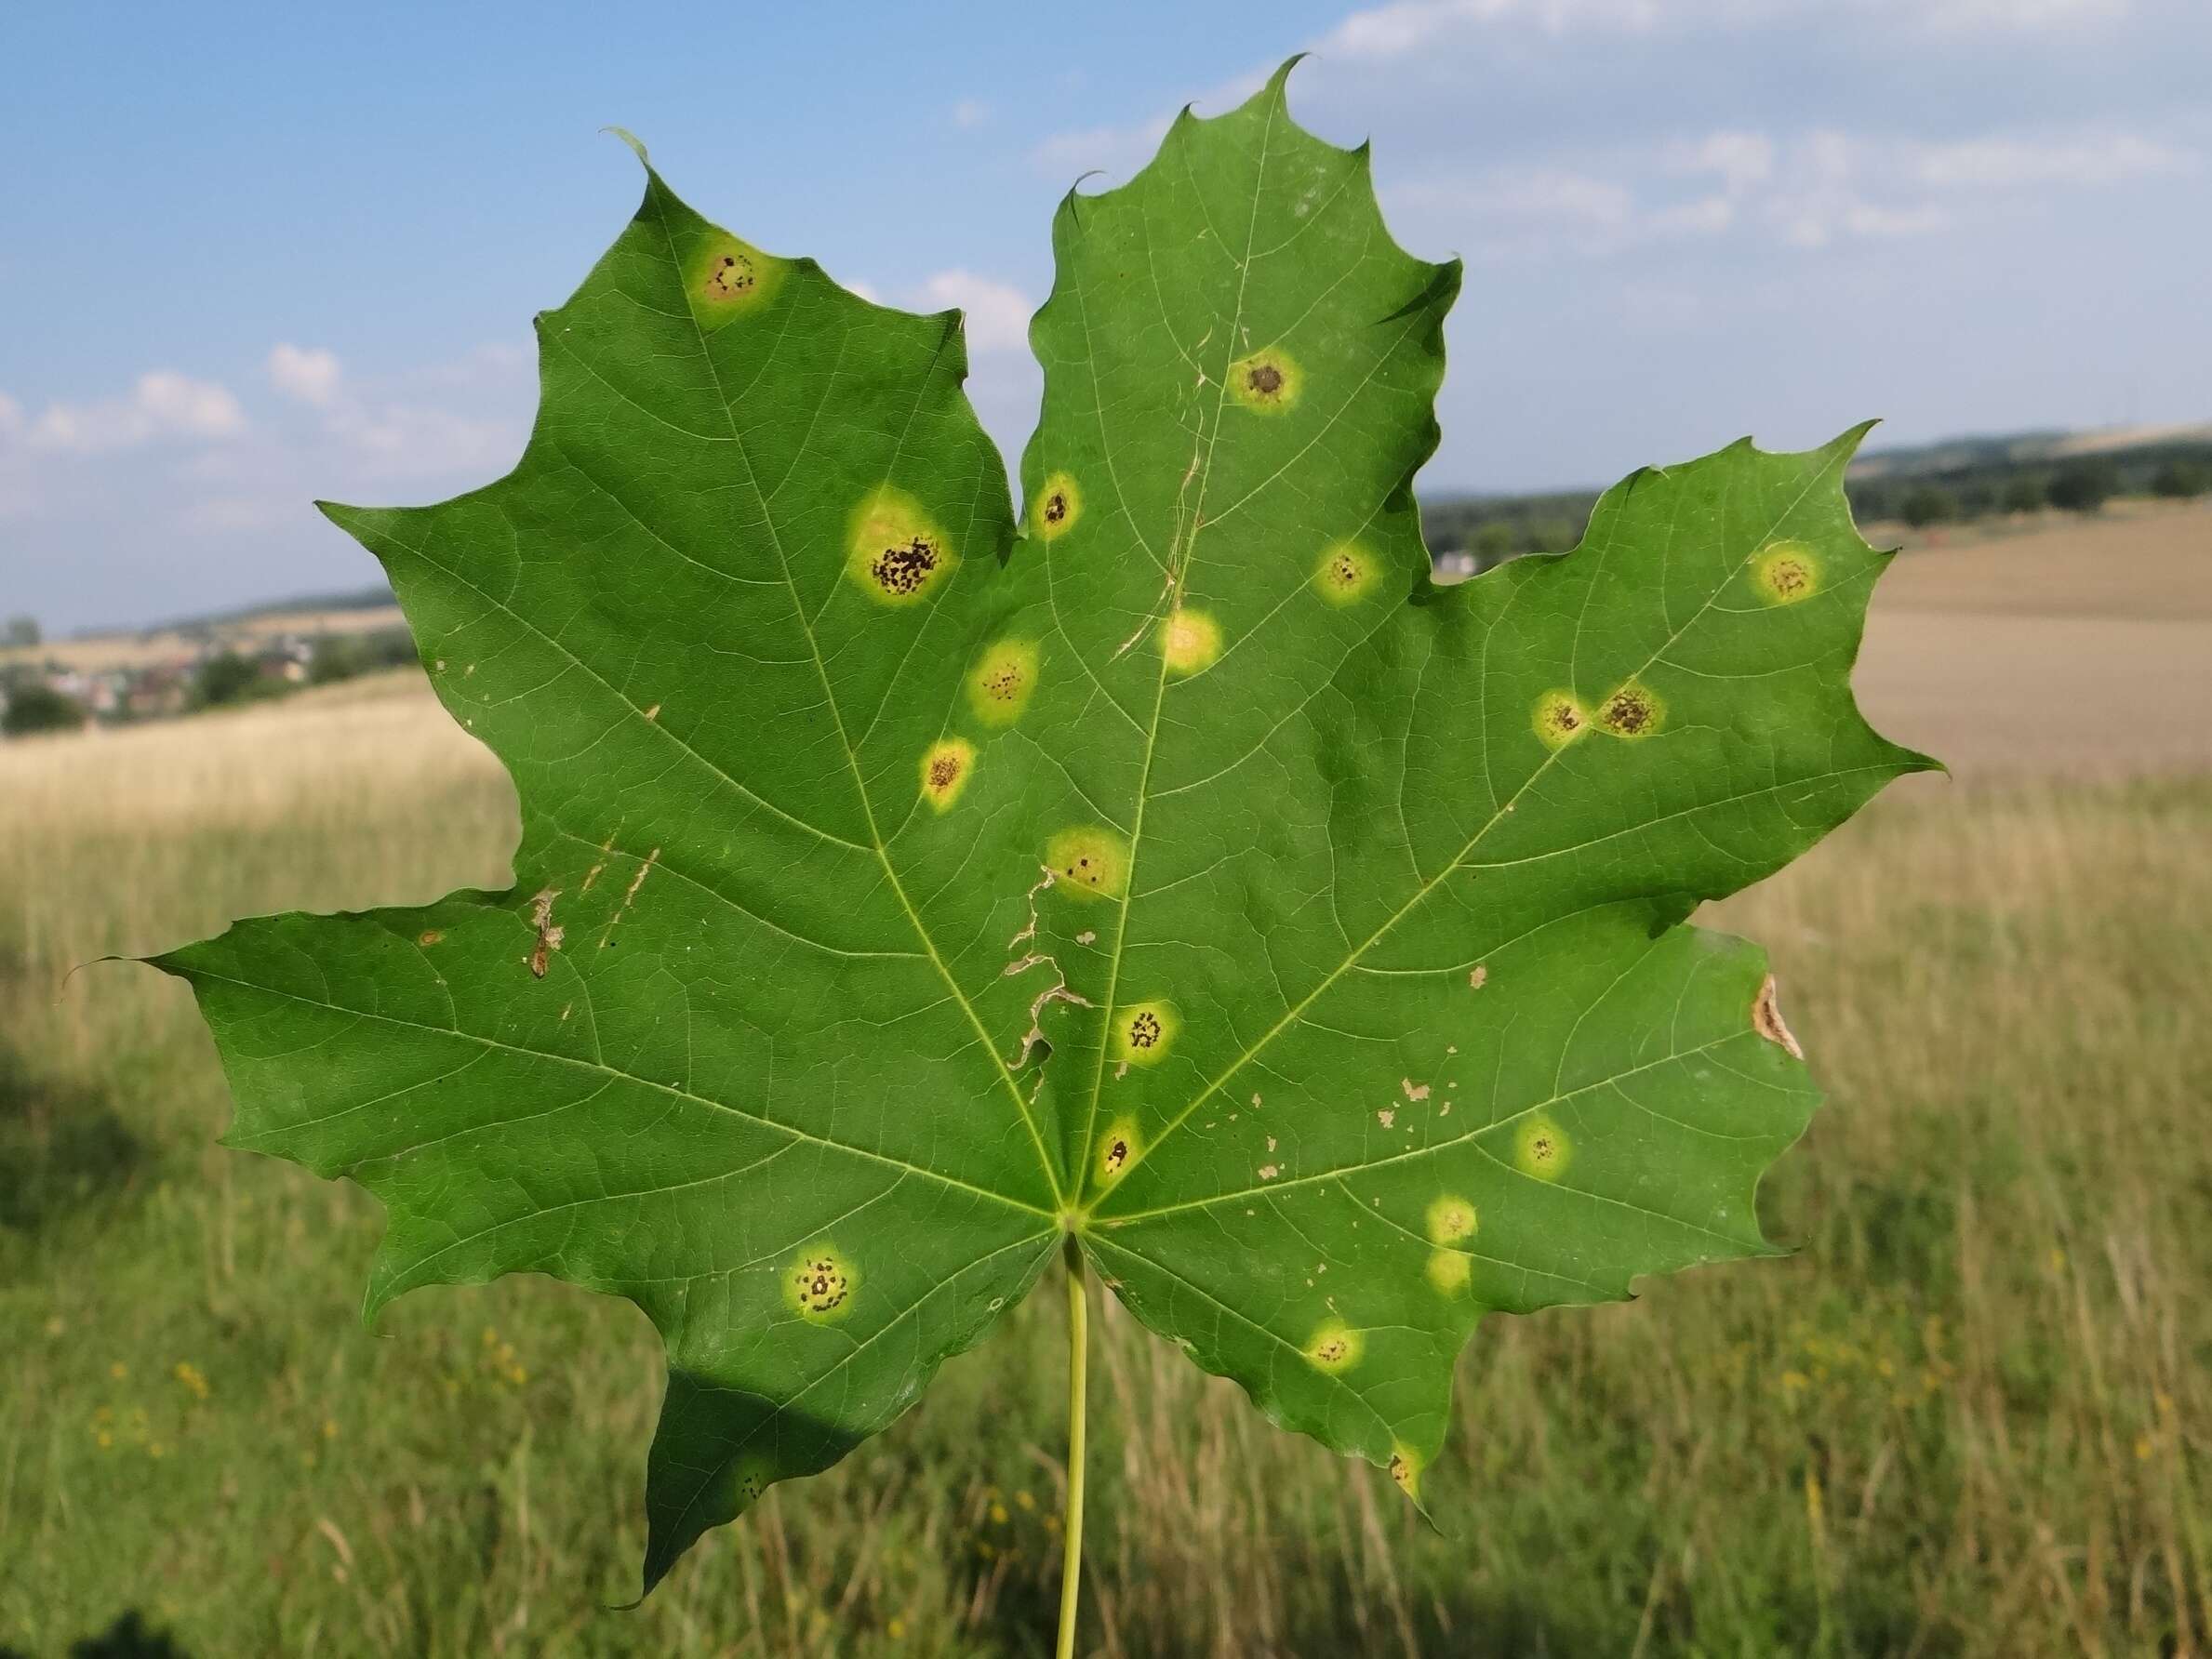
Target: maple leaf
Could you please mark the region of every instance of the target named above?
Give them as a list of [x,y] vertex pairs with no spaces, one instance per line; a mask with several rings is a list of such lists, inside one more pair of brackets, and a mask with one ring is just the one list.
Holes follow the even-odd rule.
[[1366,163],[1290,122],[1284,71],[1238,111],[1179,122],[1128,185],[1059,205],[1057,286],[1032,328],[1046,383],[1016,524],[1002,464],[966,404],[961,321],[883,309],[704,221],[650,174],[642,209],[567,304],[538,319],[544,397],[522,462],[499,483],[432,508],[326,510],[384,562],[443,703],[513,774],[523,818],[513,889],[349,916],[265,917],[157,960],[193,983],[238,1100],[230,1143],[359,1181],[388,1211],[369,1307],[417,1286],[535,1270],[634,1301],[666,1339],[669,1387],[648,1468],[648,1588],[700,1533],[886,1427],[1073,1241],[1141,1320],[1289,1427],[1383,1466],[1412,1496],[1444,1440],[1453,1360],[1484,1313],[1621,1297],[1637,1276],[1763,1251],[1753,1189],[1816,1100],[1754,947],[1685,924],[1695,906],[1772,873],[1923,758],[1873,734],[1847,685],[1879,554],[1852,527],[1840,480],[1860,431],[1803,455],[1737,446],[1608,490],[1574,552],[1516,561],[1458,589],[1432,584],[1410,482],[1434,445],[1442,327],[1460,271],[1410,258],[1386,233]]

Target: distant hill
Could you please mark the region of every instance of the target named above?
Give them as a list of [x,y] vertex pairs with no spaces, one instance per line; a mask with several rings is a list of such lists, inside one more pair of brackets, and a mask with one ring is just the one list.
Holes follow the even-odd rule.
[[1860,456],[1850,470],[1850,477],[1867,479],[1930,475],[1980,469],[2047,464],[2090,455],[2124,456],[2134,450],[2212,446],[2212,421],[2158,426],[2133,426],[2081,431],[2040,431],[1952,438],[1924,445],[1871,451]]
[[[300,613],[336,613],[385,609],[398,604],[389,584],[380,584],[339,592],[299,595],[223,611],[168,620],[134,630],[140,635],[200,633],[233,628],[272,617]],[[88,630],[104,633],[115,630]]]

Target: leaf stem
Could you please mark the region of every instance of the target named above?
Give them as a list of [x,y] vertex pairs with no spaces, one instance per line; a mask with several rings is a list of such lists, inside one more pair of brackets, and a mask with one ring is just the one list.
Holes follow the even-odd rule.
[[1056,1659],[1074,1659],[1079,1599],[1085,1487],[1087,1321],[1086,1273],[1080,1243],[1072,1233],[1065,1241],[1064,1256],[1067,1273],[1070,1362],[1067,1477],[1062,1534],[1064,1554]]

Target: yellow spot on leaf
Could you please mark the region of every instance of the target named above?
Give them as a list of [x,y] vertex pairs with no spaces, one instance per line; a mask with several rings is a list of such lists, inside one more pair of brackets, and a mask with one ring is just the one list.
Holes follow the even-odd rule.
[[1133,1119],[1118,1119],[1109,1126],[1099,1142],[1096,1160],[1098,1179],[1101,1186],[1111,1185],[1125,1173],[1140,1150],[1140,1144]]
[[1364,1347],[1362,1334],[1337,1319],[1323,1323],[1313,1334],[1303,1350],[1306,1357],[1317,1369],[1331,1374],[1343,1373],[1358,1361]]
[[790,1308],[813,1322],[828,1322],[843,1319],[850,1312],[859,1277],[851,1263],[830,1241],[821,1241],[803,1251],[786,1267],[782,1276],[783,1296]]
[[1582,736],[1590,723],[1590,716],[1570,692],[1552,689],[1538,698],[1532,712],[1532,730],[1552,750],[1560,749]]
[[1799,540],[1781,540],[1769,544],[1757,554],[1752,566],[1754,588],[1761,599],[1769,605],[1789,605],[1811,597],[1820,589],[1820,564],[1808,544]]
[[1431,1253],[1426,1267],[1426,1276],[1432,1287],[1445,1295],[1456,1295],[1466,1289],[1471,1280],[1472,1264],[1469,1256],[1458,1250],[1439,1249]]
[[1187,607],[1178,607],[1161,623],[1160,642],[1168,672],[1180,676],[1192,675],[1210,666],[1220,656],[1221,637],[1219,627],[1209,613]]
[[885,484],[870,494],[853,513],[848,540],[847,575],[870,598],[886,606],[906,606],[923,603],[956,566],[958,556],[945,534],[907,493]]
[[1127,1005],[1115,1013],[1113,1030],[1113,1059],[1121,1063],[1138,1066],[1150,1065],[1164,1057],[1179,1029],[1179,1018],[1171,1002],[1156,1000]]
[[1465,1198],[1453,1194],[1438,1196],[1428,1207],[1426,1220],[1428,1236],[1432,1242],[1439,1244],[1455,1244],[1472,1237],[1477,1230],[1478,1219],[1475,1206]]
[[1126,878],[1127,848],[1123,837],[1102,827],[1086,826],[1059,830],[1047,841],[1045,856],[1058,884],[1075,897],[1119,897],[1123,893]]
[[1381,564],[1374,553],[1354,542],[1341,542],[1324,551],[1313,576],[1313,584],[1324,599],[1334,605],[1348,606],[1372,592],[1381,578]]
[[1033,642],[1009,639],[987,646],[967,677],[967,693],[970,706],[977,718],[988,726],[1005,727],[1019,719],[1037,685],[1040,659],[1038,647]]
[[715,329],[764,305],[781,275],[782,262],[726,232],[709,230],[700,237],[685,265],[686,293],[697,319],[705,328]]
[[1403,1442],[1394,1445],[1387,1466],[1392,1480],[1407,1496],[1418,1500],[1421,1465],[1418,1454]]
[[1554,1121],[1547,1116],[1539,1115],[1523,1121],[1515,1135],[1515,1163],[1523,1173],[1548,1181],[1559,1179],[1571,1161],[1573,1148],[1569,1139]]
[[1666,710],[1660,699],[1646,687],[1632,680],[1615,691],[1602,703],[1598,711],[1597,723],[1608,735],[1628,739],[1640,739],[1659,731],[1664,723]]
[[1227,389],[1231,397],[1242,406],[1261,413],[1281,413],[1298,404],[1303,378],[1296,363],[1279,348],[1268,348],[1230,365],[1227,373]]
[[1075,526],[1083,511],[1081,493],[1073,476],[1065,471],[1056,471],[1047,475],[1031,506],[1032,532],[1046,541],[1054,540]]
[[939,741],[924,752],[919,769],[923,796],[940,813],[950,808],[965,789],[974,765],[975,752],[973,746],[963,738],[952,737]]

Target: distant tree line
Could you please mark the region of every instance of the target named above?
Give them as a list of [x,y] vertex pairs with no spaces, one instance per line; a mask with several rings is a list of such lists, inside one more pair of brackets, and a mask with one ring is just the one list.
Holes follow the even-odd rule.
[[[1859,522],[1900,521],[1918,528],[2050,509],[2081,513],[2095,512],[2115,496],[2143,496],[2186,500],[2212,492],[2212,443],[2144,445],[2115,453],[2033,462],[1984,458],[1944,469],[1847,479],[1846,493]],[[1468,552],[1480,570],[1523,553],[1564,551],[1578,542],[1598,493],[1584,491],[1512,497],[1447,498],[1422,502],[1422,525],[1432,551]]]

